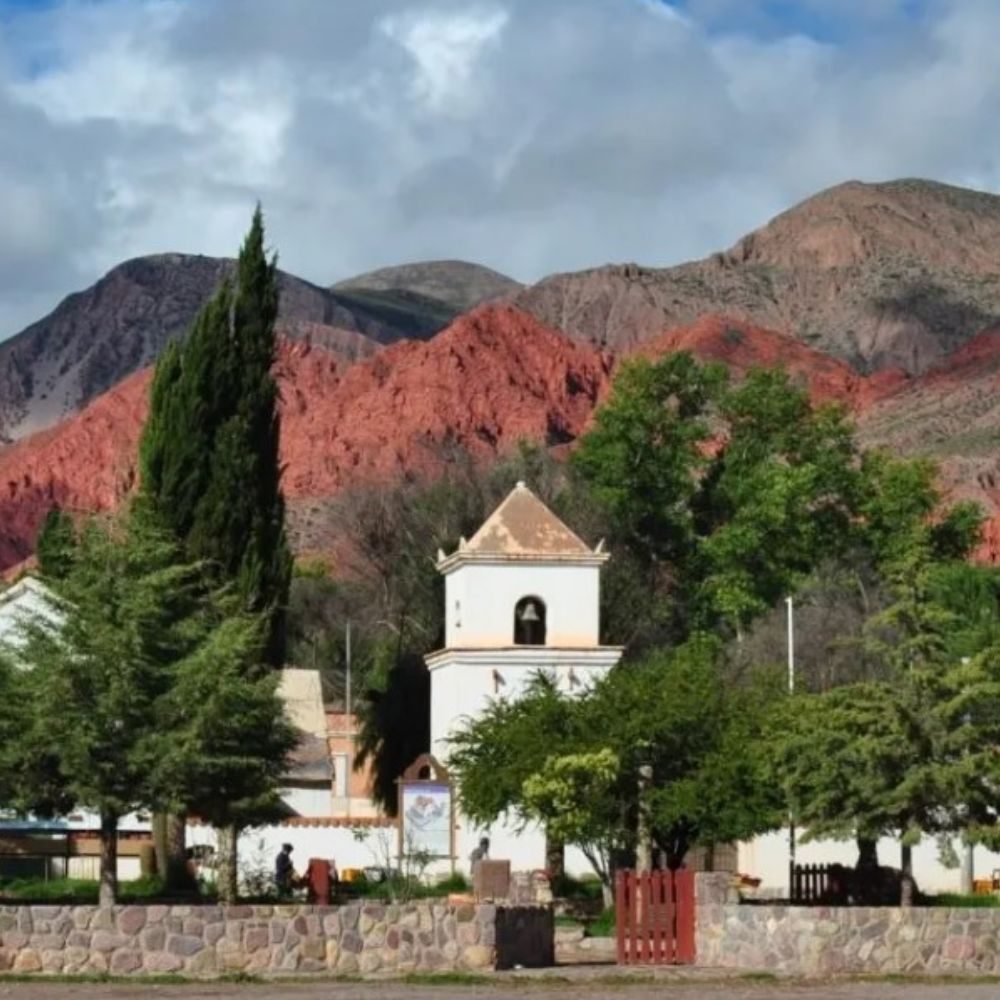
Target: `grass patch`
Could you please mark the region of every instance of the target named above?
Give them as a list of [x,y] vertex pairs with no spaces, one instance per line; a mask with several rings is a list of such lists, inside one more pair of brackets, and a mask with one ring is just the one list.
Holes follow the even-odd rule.
[[391,878],[381,881],[368,880],[364,878],[341,884],[342,892],[349,898],[361,898],[381,900],[438,898],[454,893],[463,893],[469,891],[470,886],[466,877],[460,873],[455,873],[428,885],[413,881],[407,881],[401,878]]
[[[63,903],[97,903],[100,884],[95,880],[63,878],[47,880],[22,878],[0,883],[0,900]],[[159,877],[147,876],[136,880],[119,883],[118,897],[120,902],[133,902],[151,900],[163,895],[163,883]]]
[[492,984],[496,982],[492,977],[482,974],[455,971],[457,972],[423,973],[410,973],[393,981],[397,981],[410,985],[475,985]]
[[968,908],[1000,908],[1000,896],[994,895],[971,894],[943,893],[935,896],[929,896],[925,898],[925,904],[930,906],[939,907]]
[[613,936],[616,932],[616,920],[614,908],[606,908],[601,913],[596,920],[591,921],[587,928],[587,934],[591,937],[608,937]]

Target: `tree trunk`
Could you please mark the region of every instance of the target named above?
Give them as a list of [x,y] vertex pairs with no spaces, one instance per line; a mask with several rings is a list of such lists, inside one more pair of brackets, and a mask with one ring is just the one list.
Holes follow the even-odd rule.
[[856,868],[859,870],[873,870],[878,868],[878,863],[877,842],[875,839],[859,836],[857,837],[858,857]]
[[553,885],[561,881],[565,873],[565,843],[546,831],[545,854],[545,865],[549,874],[550,880]]
[[901,868],[900,907],[910,907],[914,906],[915,884],[913,876],[912,853],[912,847],[905,843],[901,845]]
[[118,819],[116,815],[102,812],[100,818],[100,873],[98,902],[100,907],[109,907],[115,904],[117,896],[117,829]]
[[168,851],[167,847],[166,830],[167,817],[165,813],[159,812],[153,812],[151,819],[151,830],[155,854],[156,874],[164,879],[167,869]]
[[165,831],[166,865],[164,869],[165,887],[168,892],[183,893],[192,893],[196,887],[192,874],[188,867],[186,848],[186,813],[170,813],[165,818]]
[[239,830],[234,824],[218,828],[217,841],[217,888],[220,900],[225,903],[235,903],[238,895],[238,840]]

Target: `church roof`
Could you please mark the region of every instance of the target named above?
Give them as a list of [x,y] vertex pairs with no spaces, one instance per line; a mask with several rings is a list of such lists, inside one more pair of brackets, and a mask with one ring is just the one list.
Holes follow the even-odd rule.
[[462,540],[458,550],[449,557],[439,554],[439,568],[445,569],[457,562],[469,559],[535,559],[580,560],[588,562],[603,562],[607,557],[600,544],[594,551],[552,512],[523,482],[519,482],[469,541]]
[[592,550],[547,507],[523,482],[519,482],[465,546],[466,551],[487,554],[518,555],[590,555]]

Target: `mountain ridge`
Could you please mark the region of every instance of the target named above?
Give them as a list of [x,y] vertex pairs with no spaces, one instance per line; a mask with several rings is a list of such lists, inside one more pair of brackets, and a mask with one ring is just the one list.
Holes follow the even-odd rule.
[[866,373],[896,367],[917,375],[984,328],[1000,321],[1000,196],[917,179],[879,183],[848,182],[822,191],[787,209],[725,250],[667,269],[620,263],[548,277],[517,294],[512,301],[544,321],[598,346],[625,351],[666,328],[691,324],[704,314],[721,312],[760,326],[783,330]]
[[[330,544],[317,513],[332,499],[354,487],[435,474],[457,446],[483,461],[497,457],[525,438],[562,450],[587,429],[622,359],[575,341],[511,305],[480,306],[428,341],[402,341],[354,364],[308,342],[282,340],[275,368],[281,394],[283,485],[288,501],[291,535],[298,551],[321,551]],[[938,427],[942,448],[978,414],[984,435],[1000,431],[1000,331],[987,331],[962,347],[951,360],[918,377],[884,371],[867,377],[782,333],[752,326],[732,317],[714,316],[688,327],[666,330],[639,351],[650,358],[680,349],[727,364],[737,376],[755,366],[784,361],[793,379],[806,386],[816,401],[838,401],[853,409],[863,445],[885,444],[899,454],[924,454],[924,440],[911,433],[919,407],[932,407],[937,393],[949,398],[959,417]],[[108,510],[135,486],[137,442],[145,416],[150,368],[134,374],[67,421],[0,450],[0,571],[22,560],[31,552],[38,526],[53,503],[74,510]],[[969,497],[982,502],[992,516],[977,557],[1000,564],[1000,450],[963,453],[950,449],[944,459],[945,486],[953,497]]]

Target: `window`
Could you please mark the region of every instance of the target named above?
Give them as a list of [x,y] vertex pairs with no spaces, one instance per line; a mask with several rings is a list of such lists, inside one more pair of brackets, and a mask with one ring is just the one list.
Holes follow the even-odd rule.
[[518,601],[515,607],[514,620],[514,645],[545,645],[546,639],[546,608],[544,603],[540,598],[533,596],[527,596]]

